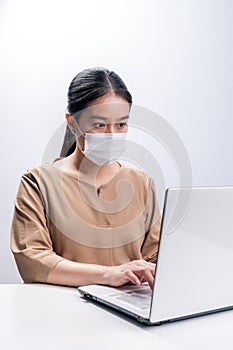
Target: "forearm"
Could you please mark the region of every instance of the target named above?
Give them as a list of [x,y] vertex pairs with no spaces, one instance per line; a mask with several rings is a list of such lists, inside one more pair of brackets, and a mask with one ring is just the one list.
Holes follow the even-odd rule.
[[68,260],[62,260],[51,270],[47,278],[47,283],[54,284],[70,286],[81,286],[91,284],[106,284],[106,273],[110,267],[99,265],[93,264],[89,264],[73,262]]
[[67,260],[62,260],[51,270],[47,278],[47,283],[70,286],[80,286],[94,284],[100,284],[114,286],[120,286],[126,283],[141,284],[141,282],[148,282],[151,287],[153,286],[155,266],[155,264],[147,262],[143,260],[136,260],[117,266],[106,266],[91,264],[78,263]]

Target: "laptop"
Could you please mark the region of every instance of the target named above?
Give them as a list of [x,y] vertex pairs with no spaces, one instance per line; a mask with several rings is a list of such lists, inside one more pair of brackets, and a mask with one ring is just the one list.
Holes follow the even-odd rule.
[[162,218],[159,248],[153,290],[146,283],[139,286],[127,285],[120,287],[111,287],[99,285],[91,285],[77,288],[83,297],[102,303],[129,315],[146,324],[156,325],[226,310],[233,309],[233,187],[197,187],[193,188],[170,188],[166,190]]

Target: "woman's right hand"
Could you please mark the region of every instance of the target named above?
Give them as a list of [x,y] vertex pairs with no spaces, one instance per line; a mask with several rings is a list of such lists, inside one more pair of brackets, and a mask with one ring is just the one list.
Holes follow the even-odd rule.
[[105,267],[107,268],[103,276],[103,284],[116,287],[121,286],[127,283],[131,283],[137,285],[139,285],[144,282],[148,282],[151,288],[153,288],[155,269],[155,264],[144,260],[136,260],[117,266]]

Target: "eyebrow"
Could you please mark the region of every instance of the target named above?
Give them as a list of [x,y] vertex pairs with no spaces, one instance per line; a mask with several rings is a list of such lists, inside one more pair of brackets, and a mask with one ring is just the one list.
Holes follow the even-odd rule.
[[[93,120],[94,119],[103,120],[105,121],[109,119],[106,117],[95,115],[91,115],[93,116],[88,117]],[[117,120],[117,121],[126,120],[124,119],[129,119],[129,115],[127,115],[122,117],[118,119]]]

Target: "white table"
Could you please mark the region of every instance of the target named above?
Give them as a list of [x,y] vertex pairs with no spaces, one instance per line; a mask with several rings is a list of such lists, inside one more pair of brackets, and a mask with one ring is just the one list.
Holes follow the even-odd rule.
[[183,350],[233,350],[233,311],[229,311],[159,326],[144,326],[128,318],[108,309],[83,300],[75,288],[62,287],[36,284],[23,285],[0,285],[0,343],[1,349],[45,350],[50,349],[62,350],[85,349],[116,349],[120,350],[129,349],[137,350],[148,349],[168,350],[172,349]]

